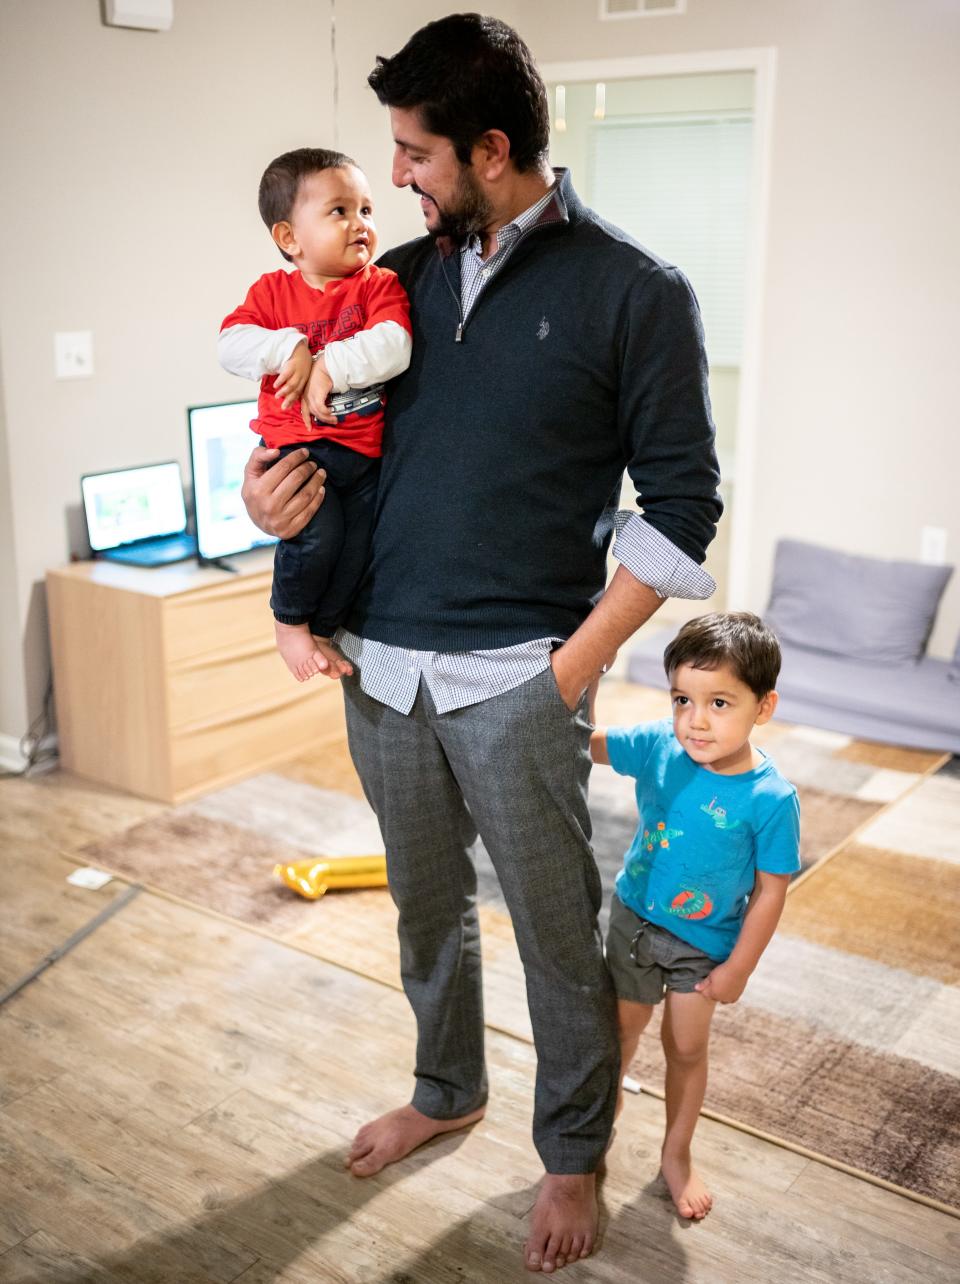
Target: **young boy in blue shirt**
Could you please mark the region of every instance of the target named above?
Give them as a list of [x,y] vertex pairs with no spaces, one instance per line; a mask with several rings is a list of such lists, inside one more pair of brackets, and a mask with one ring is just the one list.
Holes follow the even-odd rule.
[[617,991],[622,1073],[627,1072],[655,1005],[666,998],[661,1034],[666,1060],[666,1127],[661,1156],[661,1170],[680,1215],[699,1220],[710,1211],[713,1198],[691,1164],[691,1143],[706,1089],[709,1027],[717,1003],[736,1003],[778,925],[791,875],[799,869],[799,811],[796,792],[767,755],[750,744],[751,729],[770,720],[778,703],[775,688],[781,661],[778,640],[757,616],[747,613],[709,614],[688,622],[664,651],[664,666],[672,688],[673,718],[629,728],[597,729],[590,740],[593,760],[635,778],[640,823],[616,882],[606,946],[607,961]]

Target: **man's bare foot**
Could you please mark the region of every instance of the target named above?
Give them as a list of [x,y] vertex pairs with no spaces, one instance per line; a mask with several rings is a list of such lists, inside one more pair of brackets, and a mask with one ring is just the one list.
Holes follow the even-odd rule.
[[313,636],[307,623],[294,625],[282,623],[275,620],[275,636],[278,649],[293,676],[302,682],[326,670],[329,666],[329,661],[321,652]]
[[668,1154],[665,1150],[661,1157],[661,1170],[677,1210],[682,1217],[693,1220],[702,1220],[711,1210],[713,1202],[712,1196],[693,1167],[689,1151],[679,1154]]
[[459,1118],[447,1120],[434,1119],[424,1115],[410,1104],[387,1113],[358,1130],[344,1164],[356,1177],[368,1177],[374,1175],[387,1165],[402,1159],[434,1136],[466,1127],[480,1120],[486,1112],[482,1108]]
[[593,1249],[598,1227],[598,1210],[595,1174],[573,1175],[546,1174],[531,1215],[530,1230],[524,1249],[524,1265],[529,1271],[549,1273],[589,1256]]

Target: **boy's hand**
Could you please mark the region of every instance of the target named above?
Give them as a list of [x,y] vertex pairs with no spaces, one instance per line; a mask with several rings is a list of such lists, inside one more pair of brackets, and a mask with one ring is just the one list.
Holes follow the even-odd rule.
[[694,989],[705,998],[724,1004],[735,1003],[741,996],[747,984],[748,976],[730,967],[728,963],[721,963],[710,972],[706,978],[695,985]]
[[299,342],[278,373],[274,389],[275,395],[281,402],[282,409],[287,410],[300,399],[310,377],[314,364],[306,343]]
[[313,428],[311,416],[323,423],[334,425],[338,422],[326,402],[333,385],[322,356],[318,356],[316,360],[311,361],[312,366],[306,388],[301,397],[301,411],[306,427]]

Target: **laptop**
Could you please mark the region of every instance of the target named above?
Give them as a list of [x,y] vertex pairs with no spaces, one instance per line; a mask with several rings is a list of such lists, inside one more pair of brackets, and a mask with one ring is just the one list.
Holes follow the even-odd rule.
[[188,533],[185,505],[179,463],[171,462],[85,475],[81,479],[83,506],[90,546],[95,557],[138,566],[160,566],[197,556],[197,539]]

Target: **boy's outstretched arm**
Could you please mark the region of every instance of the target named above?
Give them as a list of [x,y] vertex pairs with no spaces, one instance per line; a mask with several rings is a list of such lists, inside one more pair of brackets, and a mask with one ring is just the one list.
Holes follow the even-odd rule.
[[754,890],[750,898],[737,942],[730,956],[693,988],[704,997],[723,1003],[735,1003],[742,994],[749,978],[774,934],[781,916],[791,875],[770,873],[758,870]]
[[594,763],[609,765],[609,757],[607,749],[606,736],[606,728],[596,728],[591,735],[590,744],[590,749],[591,757]]
[[246,321],[234,323],[222,329],[218,337],[218,357],[221,365],[230,373],[257,381],[266,375],[277,373],[291,357],[298,345],[306,345],[306,336],[294,327],[272,328]]

